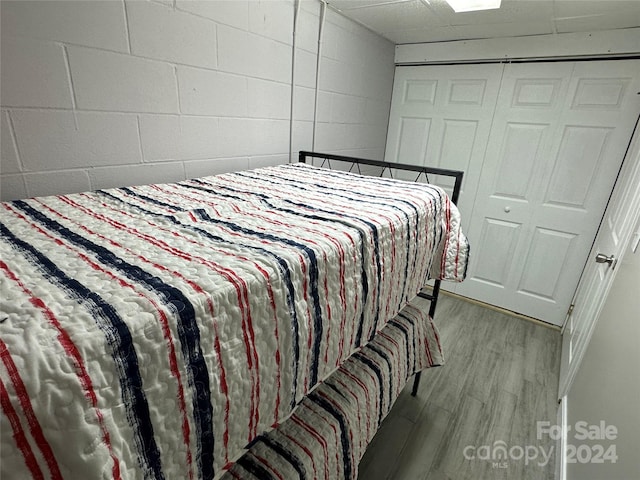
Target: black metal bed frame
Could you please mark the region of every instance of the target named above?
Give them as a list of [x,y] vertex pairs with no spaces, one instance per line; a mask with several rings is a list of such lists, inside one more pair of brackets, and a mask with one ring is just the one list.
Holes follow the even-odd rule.
[[[393,170],[408,171],[417,172],[416,183],[423,174],[428,184],[428,174],[454,177],[455,180],[451,199],[454,204],[457,204],[461,189],[463,176],[463,172],[461,171],[424,166],[382,161],[339,155],[305,151],[299,151],[299,162],[303,163],[307,163],[307,158],[314,158],[322,160],[322,167],[327,161],[330,169],[332,161],[351,163],[350,172],[357,166],[357,173],[362,173],[359,165],[364,165],[381,168],[379,176],[383,176],[387,170],[391,178],[393,178]],[[440,291],[441,280],[436,278],[431,293],[419,292],[419,296],[426,299],[430,302],[429,314],[431,318],[434,318],[437,303]],[[411,395],[416,396],[421,376],[421,372],[417,372],[414,378],[414,382]]]

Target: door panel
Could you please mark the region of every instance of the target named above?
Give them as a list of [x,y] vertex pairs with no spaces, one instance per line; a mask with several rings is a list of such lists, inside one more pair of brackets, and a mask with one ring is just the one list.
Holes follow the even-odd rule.
[[509,270],[509,266],[513,260],[513,257],[522,226],[521,224],[490,218],[484,218],[483,230],[480,236],[478,247],[485,254],[476,256],[477,262],[475,265],[475,278],[479,281],[491,287],[502,288],[506,287]]
[[512,106],[521,108],[534,107],[544,107],[553,108],[556,103],[563,85],[562,78],[519,78],[515,80],[513,92]]
[[532,296],[544,301],[557,301],[558,282],[564,269],[570,268],[569,264],[570,254],[576,235],[566,232],[536,227],[518,284],[517,291],[523,294]]
[[465,80],[454,80],[449,81],[448,105],[475,106],[482,106],[485,98],[485,93],[487,90],[487,79]]
[[414,155],[418,158],[424,158],[426,155],[426,150],[429,138],[430,126],[431,122],[429,119],[406,117],[401,118],[398,147],[398,155],[402,158],[408,158]]
[[614,128],[610,127],[576,126],[566,126],[562,137],[558,155],[553,166],[550,184],[545,197],[545,205],[552,206],[577,208],[582,210],[586,209],[585,203],[593,189],[591,187],[596,183],[602,167],[606,162],[603,156],[607,150],[607,144]]
[[579,78],[574,98],[572,104],[572,109],[597,109],[608,110],[612,108],[619,109],[625,96],[632,79],[630,78]]
[[548,124],[507,123],[503,135],[503,142],[499,159],[498,169],[502,174],[496,176],[492,196],[496,198],[530,201],[534,186],[534,172]]
[[404,96],[404,105],[418,104],[418,108],[422,104],[429,104],[433,105],[435,102],[435,96],[437,85],[437,81],[433,80],[410,80],[405,83]]
[[[472,161],[472,157],[474,150],[474,143],[478,133],[479,123],[477,120],[464,120],[444,119],[442,122],[441,137],[436,147],[435,146],[428,157],[434,159],[424,164],[431,166],[461,170],[469,169]],[[454,179],[452,177],[440,176],[435,176],[429,180],[433,183],[442,187],[450,194],[453,192]]]

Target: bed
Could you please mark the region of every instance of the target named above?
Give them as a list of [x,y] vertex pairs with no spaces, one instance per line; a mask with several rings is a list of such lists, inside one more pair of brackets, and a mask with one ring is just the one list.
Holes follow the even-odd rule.
[[[357,462],[406,381],[418,370],[443,363],[438,336],[430,315],[416,301],[428,278],[439,279],[429,298],[434,307],[440,280],[464,280],[469,249],[455,205],[443,189],[421,182],[401,181],[384,174],[388,164],[364,160],[356,165],[381,169],[381,176],[371,177],[303,162],[171,183],[120,188],[2,203],[0,210],[0,374],[2,478],[357,478]],[[301,151],[301,159],[343,160],[349,158]],[[422,167],[408,167],[420,176]]]

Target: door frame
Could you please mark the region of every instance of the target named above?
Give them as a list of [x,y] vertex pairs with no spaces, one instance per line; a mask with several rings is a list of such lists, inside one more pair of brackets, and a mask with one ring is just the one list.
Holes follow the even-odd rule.
[[[612,254],[620,261],[630,248],[634,228],[640,218],[640,117],[639,115],[628,149],[602,220],[587,261],[593,261],[593,257],[600,252],[595,252],[602,229],[602,221],[610,214],[611,200],[618,196],[622,196],[619,206],[621,212],[619,216],[626,224],[622,227],[618,251],[606,253]],[[584,300],[591,302],[594,306],[589,317],[583,319],[585,331],[585,340],[573,354],[569,363],[569,348],[570,334],[566,331],[571,315],[567,315],[562,331],[562,344],[561,361],[558,390],[558,399],[562,400],[568,393],[574,380],[586,351],[617,271],[613,268],[597,295]],[[588,288],[589,280],[584,274],[589,270],[585,267],[573,297],[572,306],[579,299],[584,289]]]

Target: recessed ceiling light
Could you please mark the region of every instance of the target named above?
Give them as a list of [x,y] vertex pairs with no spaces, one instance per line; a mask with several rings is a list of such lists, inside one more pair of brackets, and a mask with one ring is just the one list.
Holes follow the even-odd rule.
[[500,8],[501,0],[446,0],[447,3],[452,7],[455,12],[463,12],[483,10],[496,9]]

